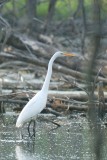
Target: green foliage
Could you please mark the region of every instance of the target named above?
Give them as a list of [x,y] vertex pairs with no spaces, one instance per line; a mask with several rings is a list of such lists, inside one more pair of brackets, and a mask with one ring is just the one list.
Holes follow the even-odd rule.
[[[56,6],[55,9],[54,18],[57,19],[65,19],[72,16],[73,14],[76,10],[78,6],[79,0],[57,0]],[[15,1],[10,1],[4,5],[3,10],[2,8],[2,13],[8,15],[9,17],[8,13],[15,14],[19,19],[22,15],[23,17],[26,13],[26,0],[19,0],[17,1],[13,0]],[[44,17],[42,18],[46,17],[48,11],[49,1],[49,0],[40,1],[38,0],[38,4],[36,8],[37,8],[37,16],[40,17]],[[84,4],[87,16],[90,18],[91,18],[93,10],[93,6],[94,0],[84,0]],[[102,16],[104,17],[106,16],[107,8],[107,0],[101,0],[101,8]],[[77,14],[79,15],[77,16],[81,16],[81,12]]]
[[107,0],[102,0],[103,4],[102,2],[102,8],[104,12],[107,12]]
[[37,7],[37,15],[39,16],[43,16],[43,17],[47,15],[48,8],[49,2],[45,1],[47,2],[40,3]]
[[11,1],[9,1],[9,2],[5,4],[5,6],[11,9],[11,7],[12,9],[15,4],[15,7],[20,8],[22,8],[20,7],[26,4],[26,0],[20,0],[17,2],[18,1],[14,1],[14,3]]
[[67,0],[61,1],[63,0],[58,0],[58,1],[56,5],[56,13],[59,13],[56,15],[60,18],[66,18],[70,16],[71,14],[72,16],[72,14],[76,9],[78,4],[78,0],[73,0],[69,1],[71,0]]
[[[55,18],[57,19],[61,18],[61,19],[69,17],[71,14],[72,16],[72,14],[76,9],[78,4],[78,0],[58,0],[56,4],[55,11]],[[37,7],[37,14],[38,16],[42,16],[43,17],[47,15],[48,9],[49,1],[44,1],[46,2],[40,3]]]
[[89,7],[92,3],[93,5],[93,0],[84,0],[84,3],[86,7]]
[[3,14],[8,14],[9,11],[11,13],[14,12],[12,13],[20,17],[21,15],[25,14],[25,9],[23,9],[23,5],[24,7],[26,3],[26,0],[19,0],[17,3],[15,0],[13,4],[12,1],[10,1],[4,5],[3,10]]

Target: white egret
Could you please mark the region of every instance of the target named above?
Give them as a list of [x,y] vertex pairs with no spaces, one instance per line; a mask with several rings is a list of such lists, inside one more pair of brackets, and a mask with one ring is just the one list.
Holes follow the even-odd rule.
[[28,102],[22,110],[18,118],[16,123],[16,127],[18,127],[18,128],[23,126],[26,122],[29,122],[30,120],[34,120],[39,113],[44,109],[46,105],[48,92],[49,86],[50,81],[52,73],[52,66],[54,61],[57,57],[66,56],[75,56],[77,55],[73,53],[69,53],[58,51],[51,57],[51,58],[48,65],[48,69],[47,73],[42,89]]

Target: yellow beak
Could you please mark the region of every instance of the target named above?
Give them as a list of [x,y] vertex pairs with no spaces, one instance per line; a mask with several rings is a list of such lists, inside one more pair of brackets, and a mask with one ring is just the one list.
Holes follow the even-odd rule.
[[64,56],[78,56],[76,54],[72,53],[64,52]]

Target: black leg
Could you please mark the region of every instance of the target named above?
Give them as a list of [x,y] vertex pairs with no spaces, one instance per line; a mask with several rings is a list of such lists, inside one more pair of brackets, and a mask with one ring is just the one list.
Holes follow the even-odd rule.
[[34,122],[33,127],[33,135],[35,138],[36,129],[35,131],[36,127],[36,121],[34,119],[33,124]]
[[[31,120],[28,125],[28,133],[30,138],[35,137],[35,133],[36,131],[35,132],[36,124],[35,120]],[[33,122],[33,134],[31,134],[30,129],[30,127]]]
[[23,134],[22,129],[21,127],[20,135],[20,139],[23,139]]
[[56,122],[52,121],[49,121],[54,124],[58,127],[62,126]]
[[52,129],[51,130],[57,129],[58,127],[62,127],[61,126],[59,123],[55,122],[54,121],[47,118],[44,118],[43,116],[44,121],[50,122],[54,124],[55,126],[56,124],[56,128]]
[[29,137],[31,137],[30,128],[30,126],[32,122],[32,120],[31,120],[28,125],[28,129],[27,127],[28,131]]
[[5,122],[5,116],[2,114],[5,113],[4,103],[2,101],[1,103],[0,109],[0,113],[3,123],[4,127],[6,125]]
[[62,126],[58,123],[56,122],[55,122],[52,120],[45,118],[43,119],[45,120],[52,123],[58,127]]

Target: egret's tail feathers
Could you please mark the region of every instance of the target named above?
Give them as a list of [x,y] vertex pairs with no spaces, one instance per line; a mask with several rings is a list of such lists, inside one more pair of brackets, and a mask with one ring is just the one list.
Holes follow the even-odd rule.
[[18,117],[16,124],[16,127],[19,128],[23,126],[23,124],[19,119]]
[[22,127],[22,124],[16,123],[16,127],[18,128]]

